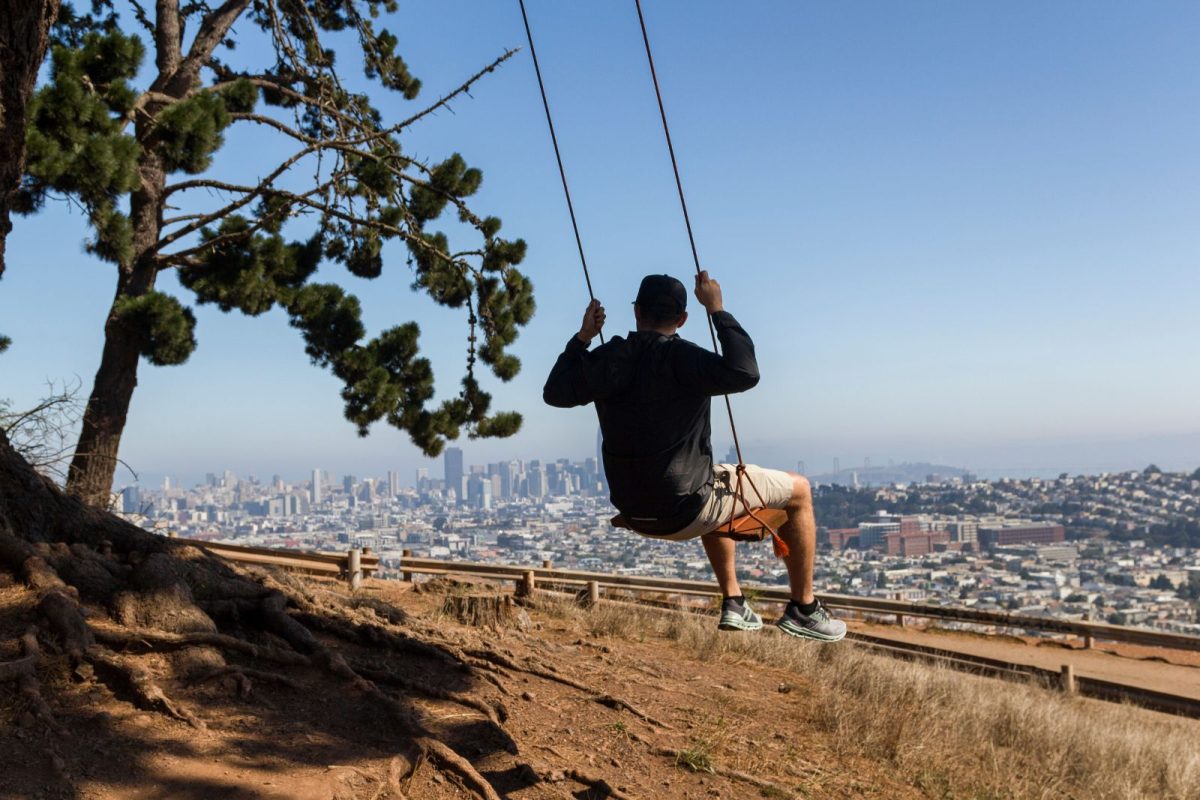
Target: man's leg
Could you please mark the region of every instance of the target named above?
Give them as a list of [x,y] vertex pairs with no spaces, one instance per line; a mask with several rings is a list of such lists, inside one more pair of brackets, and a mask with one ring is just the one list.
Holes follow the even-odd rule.
[[735,550],[736,542],[728,538],[723,538],[711,535],[702,535],[701,540],[723,597],[736,597],[742,594],[736,577],[735,556]]
[[789,576],[792,600],[777,624],[786,634],[828,642],[840,641],[846,634],[846,624],[832,617],[816,600],[813,591],[813,576],[815,553],[816,529],[811,488],[807,480],[798,474],[790,473],[793,485],[792,496],[786,507],[788,519],[779,532],[782,539],[788,544],[790,552],[785,561]]
[[786,507],[787,521],[779,530],[780,537],[787,543],[790,553],[784,560],[788,573],[792,599],[804,604],[814,602],[813,579],[816,539],[816,527],[811,490],[808,480],[797,473],[789,473],[793,482],[792,498]]

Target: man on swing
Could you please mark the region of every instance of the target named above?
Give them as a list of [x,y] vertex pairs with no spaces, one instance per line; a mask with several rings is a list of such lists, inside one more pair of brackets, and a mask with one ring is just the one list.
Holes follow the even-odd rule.
[[812,593],[816,529],[810,485],[801,475],[747,465],[745,476],[755,489],[744,486],[745,502],[735,495],[736,465],[712,463],[710,397],[750,390],[760,377],[751,338],[723,307],[720,285],[703,271],[697,275],[694,295],[712,318],[722,349],[720,356],[680,338],[675,332],[687,322],[687,294],[682,282],[664,274],[644,277],[634,304],[636,328],[627,338],[615,337],[592,352],[588,348],[605,323],[605,309],[594,299],[587,307],[580,330],[558,358],[543,389],[545,403],[564,408],[595,403],[603,438],[603,460],[612,500],[630,528],[647,537],[679,541],[700,537],[724,599],[719,627],[724,630],[758,630],[763,621],[747,604],[736,579],[734,541],[716,530],[747,511],[744,502],[786,510],[788,520],[778,531],[790,552],[784,556],[792,598],[777,626],[789,635],[834,642],[845,636],[846,624],[833,618]]

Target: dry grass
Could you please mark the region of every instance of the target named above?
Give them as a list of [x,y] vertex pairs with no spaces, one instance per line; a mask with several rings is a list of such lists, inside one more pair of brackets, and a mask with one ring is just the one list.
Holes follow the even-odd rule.
[[[1070,698],[1044,687],[977,677],[935,666],[876,656],[849,643],[831,646],[799,641],[768,629],[757,635],[730,635],[719,632],[711,618],[610,603],[585,611],[567,601],[545,598],[540,610],[572,621],[592,635],[643,641],[657,638],[673,641],[702,660],[763,663],[802,674],[819,700],[813,703],[812,720],[835,751],[885,761],[905,773],[931,797],[1017,798],[1159,799],[1200,800],[1200,725],[1127,706]],[[697,742],[695,769],[712,762],[714,742]]]

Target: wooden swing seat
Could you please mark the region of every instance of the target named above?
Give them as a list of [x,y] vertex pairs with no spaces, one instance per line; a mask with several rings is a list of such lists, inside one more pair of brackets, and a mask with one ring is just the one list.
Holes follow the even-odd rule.
[[[778,529],[787,521],[787,514],[785,509],[757,508],[748,513],[735,518],[729,523],[723,524],[709,534],[738,541],[760,541],[770,537],[771,532],[763,523]],[[610,520],[614,527],[634,530],[622,514],[618,514]]]

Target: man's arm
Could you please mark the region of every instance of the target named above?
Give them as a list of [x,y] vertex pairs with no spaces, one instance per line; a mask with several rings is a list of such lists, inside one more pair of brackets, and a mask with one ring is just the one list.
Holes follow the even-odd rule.
[[546,403],[555,407],[566,408],[585,405],[595,399],[585,372],[587,353],[592,339],[599,334],[605,320],[605,308],[596,300],[592,300],[587,307],[579,333],[572,337],[556,361],[544,387],[543,398]]
[[711,316],[721,347],[721,355],[699,348],[689,348],[688,355],[677,367],[677,378],[684,385],[710,395],[735,393],[745,391],[755,386],[760,378],[753,342],[734,317],[723,308],[723,299],[719,283],[708,276],[707,272],[701,272],[696,279],[695,296]]

